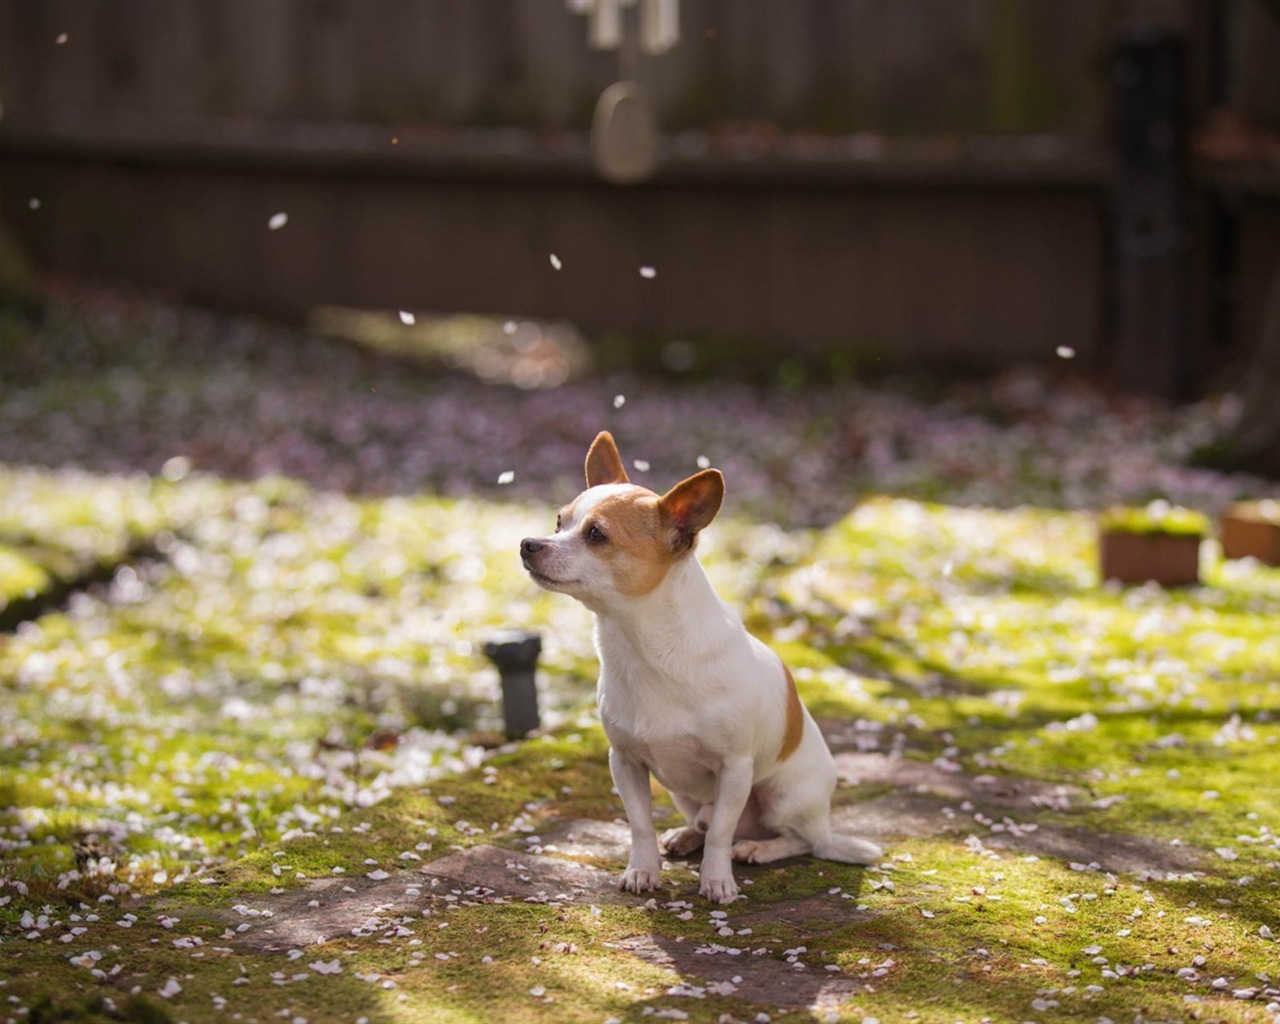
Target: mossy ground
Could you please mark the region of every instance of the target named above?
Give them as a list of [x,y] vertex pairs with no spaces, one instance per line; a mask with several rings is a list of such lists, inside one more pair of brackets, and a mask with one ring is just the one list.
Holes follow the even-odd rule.
[[[9,454],[0,465],[0,608],[50,595],[37,618],[0,635],[0,1022],[644,1021],[1002,1021],[1271,1020],[1280,1014],[1280,570],[1220,561],[1208,544],[1202,586],[1176,591],[1099,584],[1094,515],[1079,511],[958,507],[1026,494],[1042,504],[1135,504],[1157,496],[1207,509],[1236,493],[1232,480],[1108,463],[1101,438],[1119,437],[1142,466],[1162,467],[1168,455],[1126,415],[1120,427],[1083,391],[1048,409],[1066,428],[1044,439],[1015,401],[999,424],[964,412],[930,429],[913,404],[889,394],[827,395],[820,418],[780,431],[785,403],[733,391],[730,415],[708,418],[709,390],[673,391],[672,406],[615,403],[616,386],[512,399],[498,435],[446,389],[343,352],[297,344],[219,335],[212,320],[155,316],[139,345],[54,312],[50,323],[77,343],[22,348],[15,378],[40,382],[0,401]],[[623,853],[606,844],[574,857],[554,839],[573,823],[620,818],[592,705],[595,664],[586,612],[530,586],[514,557],[520,537],[548,531],[556,502],[537,491],[576,477],[588,431],[626,413],[631,437],[667,437],[668,468],[721,445],[730,499],[701,549],[715,586],[785,658],[840,758],[878,757],[883,774],[837,791],[837,814],[876,832],[888,853],[868,870],[805,859],[739,870],[746,899],[722,909],[699,899],[694,865],[677,861],[652,899],[619,899],[608,883],[571,897],[516,898],[432,877],[430,865],[483,845],[617,874]],[[545,735],[517,745],[502,741],[498,680],[480,650],[497,628],[538,629]],[[347,888],[351,902],[388,893],[357,920],[320,936],[318,921]],[[763,417],[750,453],[723,441],[720,422]],[[533,435],[545,464],[519,463],[502,447]],[[413,430],[444,442],[414,469]],[[275,950],[262,936],[288,919],[292,945]],[[266,447],[288,475],[259,473],[258,444]],[[862,451],[856,473],[835,479],[844,449]],[[868,488],[958,502],[862,498]],[[515,466],[514,487],[476,485]],[[657,792],[658,815],[674,824],[671,801]]]
[[[708,539],[704,557],[719,587],[790,661],[810,706],[822,720],[854,725],[859,747],[943,766],[946,771],[1061,783],[1084,798],[1005,813],[959,803],[939,815],[936,834],[889,835],[886,861],[868,870],[804,860],[745,870],[747,900],[723,909],[701,903],[692,871],[680,864],[653,904],[496,902],[424,884],[431,860],[481,842],[518,848],[568,820],[618,818],[601,735],[590,714],[592,664],[585,615],[527,587],[510,552],[543,509],[432,499],[351,500],[278,480],[243,485],[202,477],[156,483],[22,471],[18,483],[47,507],[48,544],[80,503],[132,510],[76,545],[109,556],[135,528],[163,538],[156,553],[0,644],[4,702],[3,996],[8,1020],[638,1020],[647,1015],[906,1020],[1262,1019],[1278,970],[1277,793],[1270,780],[1280,776],[1280,571],[1213,563],[1202,588],[1171,593],[1099,587],[1092,564],[1090,517],[1045,511],[987,512],[888,500],[865,503],[828,530],[790,533],[728,517]],[[274,901],[316,880],[385,873],[419,890],[412,910],[286,953],[256,949],[227,920],[258,926]],[[548,631],[546,737],[488,750],[470,740],[495,726],[493,677],[477,653],[486,631],[513,621]],[[856,982],[857,992],[807,1006],[771,1006],[618,949],[638,934],[673,949],[741,948],[739,977],[765,961]],[[1002,835],[1041,828],[1134,837],[1195,852],[1194,869],[1114,873],[1000,846]],[[840,794],[846,810],[887,792],[871,785]],[[815,911],[801,920],[770,912],[799,900]],[[586,862],[617,871],[607,855]]]

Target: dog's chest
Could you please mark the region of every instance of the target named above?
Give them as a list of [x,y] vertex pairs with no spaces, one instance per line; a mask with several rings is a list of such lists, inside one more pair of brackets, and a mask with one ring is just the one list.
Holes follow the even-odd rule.
[[703,800],[712,800],[716,789],[716,777],[721,767],[721,758],[698,733],[690,731],[664,731],[658,734],[633,731],[617,722],[604,722],[610,745],[645,765],[658,781],[671,790]]
[[[601,719],[612,746],[643,764],[668,789],[705,802],[714,800],[716,782],[727,754],[740,748],[741,695],[706,669],[694,642],[674,631],[661,641],[639,646],[627,632],[611,628],[608,622],[599,623],[598,643],[602,665],[597,697]],[[665,648],[659,658],[654,648]]]
[[709,749],[701,737],[693,734],[682,734],[658,737],[642,737],[615,728],[610,735],[611,743],[641,762],[668,789],[705,801],[713,800],[717,775],[721,767],[721,759]]

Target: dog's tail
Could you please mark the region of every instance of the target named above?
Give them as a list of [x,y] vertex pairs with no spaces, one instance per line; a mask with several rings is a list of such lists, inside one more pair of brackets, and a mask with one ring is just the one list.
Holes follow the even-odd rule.
[[813,855],[819,858],[838,862],[862,865],[873,864],[882,857],[883,851],[878,845],[868,840],[855,837],[831,833],[822,841],[814,844]]

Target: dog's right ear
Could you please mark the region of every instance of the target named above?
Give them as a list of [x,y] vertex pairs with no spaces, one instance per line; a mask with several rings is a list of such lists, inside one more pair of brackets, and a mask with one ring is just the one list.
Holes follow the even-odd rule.
[[720,509],[724,494],[724,482],[722,474],[717,469],[706,469],[681,482],[660,498],[659,508],[670,529],[669,545],[673,553],[692,548],[700,531],[710,524]]
[[600,485],[628,483],[629,479],[613,437],[608,431],[602,431],[597,435],[588,452],[585,465],[586,481],[589,488]]

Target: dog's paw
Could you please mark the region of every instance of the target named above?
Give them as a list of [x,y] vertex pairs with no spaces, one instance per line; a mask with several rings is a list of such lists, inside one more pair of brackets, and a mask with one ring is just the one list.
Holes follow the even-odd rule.
[[659,873],[658,869],[650,869],[629,865],[620,878],[618,884],[620,890],[636,893],[655,890],[658,885]]
[[762,862],[762,855],[761,844],[755,841],[745,840],[737,843],[733,846],[732,853],[733,860],[746,863],[757,863]]
[[717,877],[703,876],[700,887],[700,894],[709,900],[723,904],[732,902],[739,896],[739,889],[731,874],[725,876]]
[[669,855],[678,856],[687,856],[697,851],[704,845],[705,833],[699,829],[693,827],[686,826],[669,829],[660,838],[660,848]]

